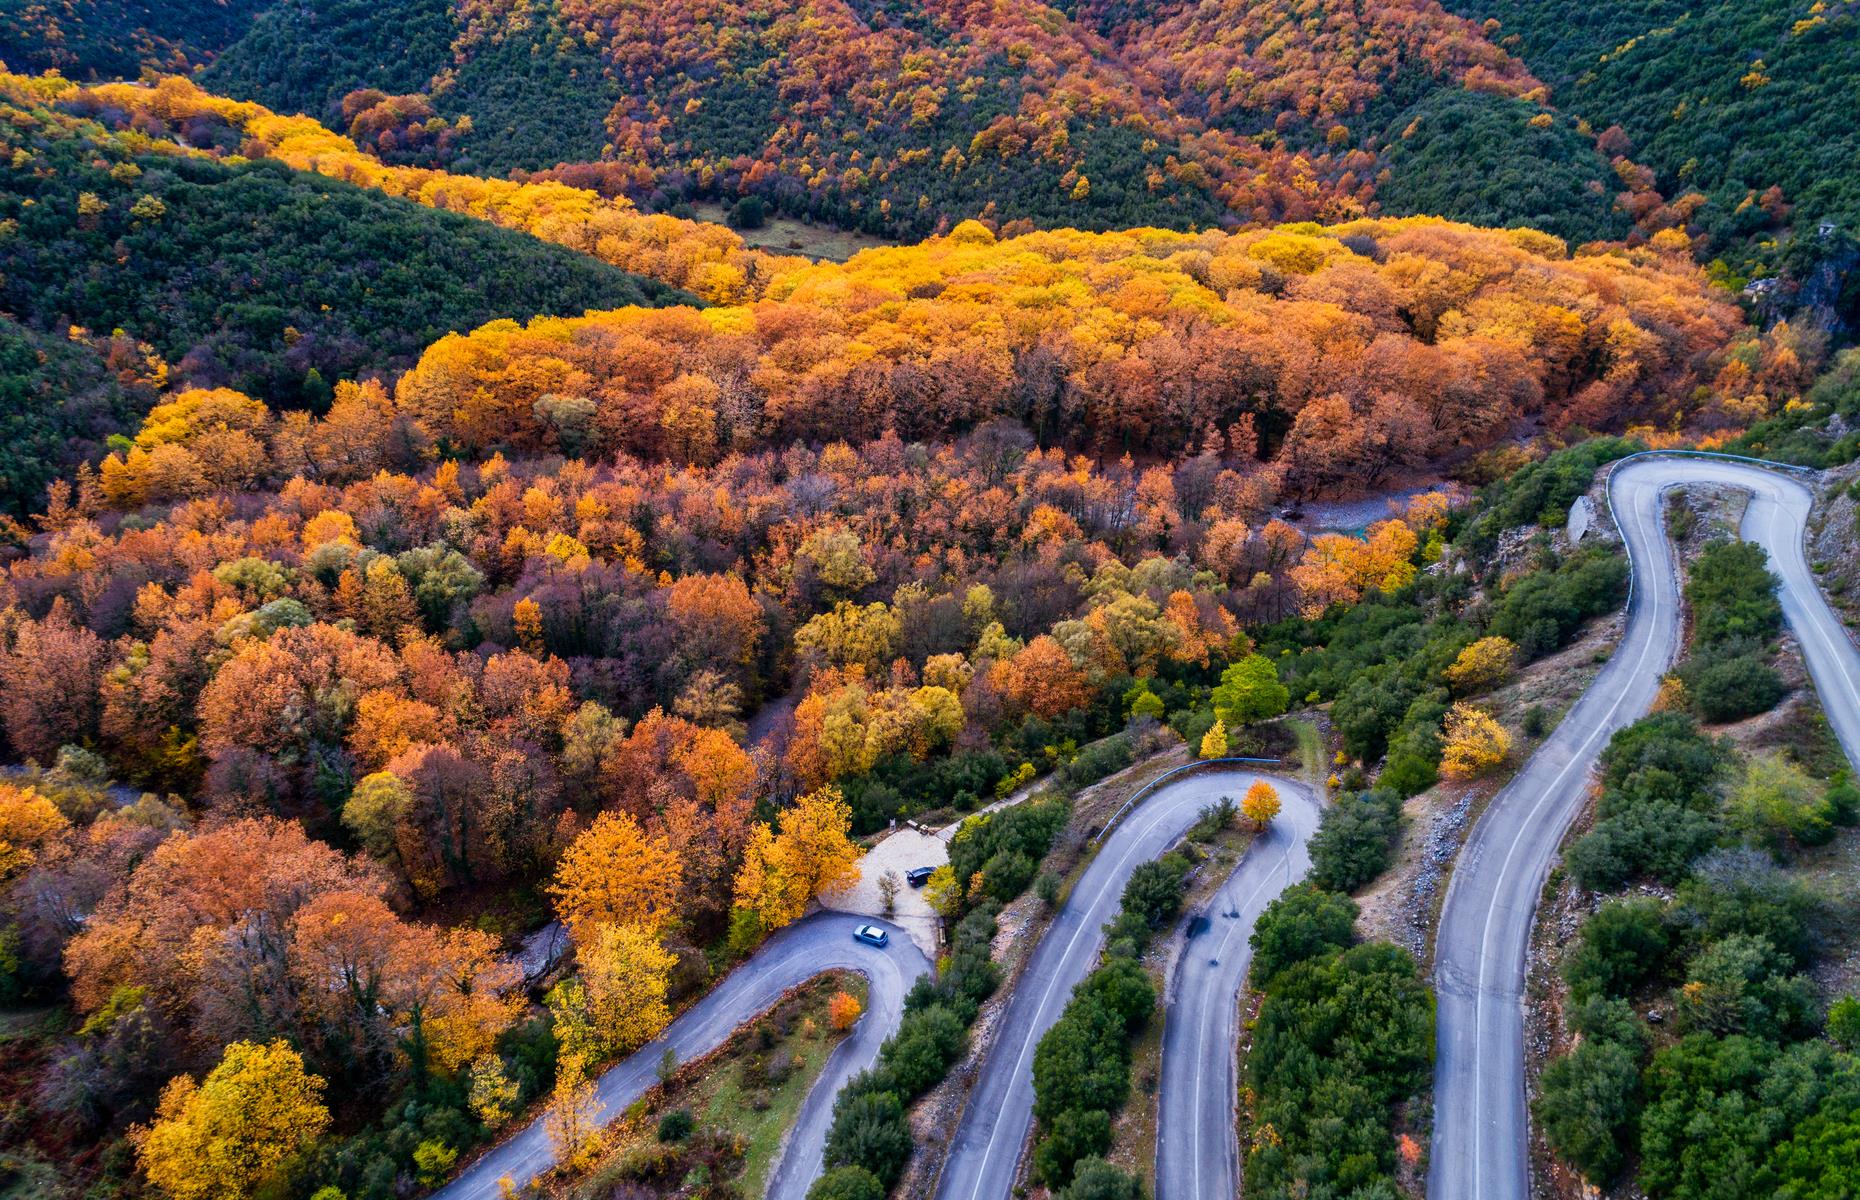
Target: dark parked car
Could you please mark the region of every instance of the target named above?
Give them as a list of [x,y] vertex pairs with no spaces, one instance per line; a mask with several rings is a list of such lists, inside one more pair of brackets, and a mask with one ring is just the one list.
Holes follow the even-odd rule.
[[921,866],[907,871],[906,878],[909,885],[914,888],[922,888],[937,868],[926,866]]

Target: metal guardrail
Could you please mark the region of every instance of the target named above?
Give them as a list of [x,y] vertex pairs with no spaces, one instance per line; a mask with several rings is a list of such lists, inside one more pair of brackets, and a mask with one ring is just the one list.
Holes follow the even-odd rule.
[[1820,469],[1755,457],[1712,451],[1673,448],[1639,451],[1625,456],[1610,463],[1610,469],[1635,459],[1659,457],[1702,458],[1738,462],[1774,469],[1811,475],[1821,475]]
[[1198,760],[1172,768],[1145,784],[1128,798],[1097,833],[1090,839],[1088,844],[1095,846],[1115,827],[1142,798],[1164,783],[1189,772],[1216,766],[1236,764],[1283,765],[1284,760],[1275,758],[1239,757],[1223,757],[1219,758]]

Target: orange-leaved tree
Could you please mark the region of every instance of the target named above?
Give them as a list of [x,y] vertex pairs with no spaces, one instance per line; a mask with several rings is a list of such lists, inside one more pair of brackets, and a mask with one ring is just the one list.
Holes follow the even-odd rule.
[[559,914],[578,943],[590,946],[604,926],[642,926],[656,933],[674,920],[681,873],[680,861],[665,837],[646,833],[629,814],[604,812],[570,845],[549,888]]
[[837,992],[829,999],[829,1019],[833,1028],[838,1031],[843,1031],[851,1028],[863,1011],[862,1006],[857,998],[842,990]]
[[1255,780],[1244,795],[1241,808],[1244,816],[1255,823],[1261,830],[1265,829],[1281,810],[1281,801],[1276,788],[1264,779]]

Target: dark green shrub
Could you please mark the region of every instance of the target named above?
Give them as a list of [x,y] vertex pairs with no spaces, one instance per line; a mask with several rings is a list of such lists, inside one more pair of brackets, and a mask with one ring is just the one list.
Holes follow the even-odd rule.
[[1102,1110],[1066,1110],[1059,1114],[1035,1147],[1034,1166],[1037,1175],[1051,1190],[1060,1188],[1072,1181],[1075,1164],[1086,1157],[1103,1154],[1111,1147],[1111,1114]]
[[1647,877],[1674,884],[1684,877],[1695,859],[1713,847],[1722,832],[1721,822],[1714,816],[1664,799],[1635,806],[1597,823],[1594,828],[1571,846],[1566,863],[1579,884],[1592,891],[1611,891],[1636,878]]
[[1134,1176],[1106,1162],[1101,1158],[1093,1157],[1082,1161],[1075,1167],[1073,1184],[1056,1194],[1056,1200],[1144,1200],[1144,1191],[1141,1181]]
[[1137,914],[1149,929],[1156,930],[1179,913],[1188,862],[1178,854],[1170,854],[1159,860],[1142,864],[1133,871],[1124,888],[1121,899],[1121,907],[1124,912]]
[[1527,658],[1539,657],[1569,642],[1583,621],[1618,606],[1626,596],[1628,566],[1620,554],[1592,548],[1572,555],[1551,571],[1536,571],[1518,580],[1497,602],[1488,632],[1512,639]]
[[1685,972],[1686,984],[1675,997],[1679,1028],[1721,1034],[1744,1033],[1774,1041],[1788,1040],[1814,1031],[1819,1006],[1814,983],[1805,976],[1792,973],[1793,963],[1761,936],[1735,933],[1704,947],[1689,961]]
[[1318,831],[1311,838],[1312,882],[1330,891],[1352,893],[1383,872],[1392,858],[1394,842],[1399,833],[1401,805],[1399,797],[1393,792],[1379,789],[1343,795],[1321,815]]
[[1249,974],[1257,987],[1267,989],[1276,975],[1292,966],[1353,944],[1354,924],[1359,909],[1348,896],[1324,890],[1308,882],[1288,888],[1263,911],[1249,940],[1254,954]]
[[982,869],[986,894],[993,899],[1005,903],[1011,901],[1023,893],[1038,873],[1038,862],[1017,850],[1002,850],[987,860]]
[[1370,943],[1293,965],[1270,980],[1254,1029],[1254,1048],[1247,1064],[1248,1080],[1257,1097],[1256,1117],[1279,1135],[1273,1143],[1258,1145],[1246,1158],[1246,1195],[1292,1195],[1303,1180],[1322,1178],[1336,1196],[1395,1195],[1395,1141],[1390,1135],[1396,1109],[1426,1085],[1433,1058],[1434,1005],[1412,956],[1388,943]]
[[1706,855],[1695,864],[1693,874],[1678,888],[1673,913],[1674,923],[1695,945],[1740,933],[1761,936],[1785,955],[1797,970],[1811,964],[1818,941],[1820,927],[1827,915],[1825,901],[1804,882],[1782,871],[1767,854],[1752,850],[1722,850]]
[[674,1143],[681,1142],[689,1136],[695,1127],[694,1118],[688,1109],[678,1108],[664,1112],[658,1123],[656,1133],[658,1140],[663,1143]]
[[1036,1118],[1049,1125],[1066,1111],[1120,1110],[1129,1092],[1128,1026],[1124,1019],[1095,999],[1076,993],[1059,1020],[1039,1039],[1033,1062]]
[[1574,998],[1580,1001],[1592,996],[1624,996],[1641,984],[1662,974],[1672,938],[1666,919],[1665,904],[1650,898],[1610,901],[1583,922],[1576,947],[1566,957],[1561,968]]
[[[1069,817],[1070,803],[1061,796],[1049,794],[988,814],[967,819],[950,842],[950,862],[957,879],[966,881],[979,871],[987,878],[987,865],[1002,855],[1018,856],[1027,866],[1010,858],[1000,858],[996,863],[998,873],[1019,880],[1022,889],[1033,880],[1039,862],[1044,858]],[[991,887],[989,895],[998,900],[1011,900],[1018,892],[1004,896]]]
[[807,1200],[884,1200],[886,1189],[877,1177],[863,1167],[850,1165],[828,1169],[816,1180],[807,1193]]
[[902,1098],[911,1101],[943,1079],[948,1069],[961,1054],[966,1046],[967,1022],[946,1006],[931,1004],[908,1013],[902,1020],[898,1031],[885,1044],[880,1053],[880,1066]]
[[1784,616],[1776,594],[1779,581],[1769,570],[1765,551],[1754,543],[1739,541],[1717,541],[1705,546],[1690,568],[1684,592],[1693,614],[1693,636],[1695,647],[1706,650],[1735,641],[1760,644],[1779,634]]
[[1825,1043],[1809,1042],[1783,1049],[1761,1039],[1737,1035],[1721,1038],[1695,1033],[1657,1052],[1642,1078],[1645,1102],[1640,1122],[1640,1185],[1649,1195],[1699,1200],[1722,1196],[1771,1196],[1757,1174],[1772,1148],[1811,1114],[1827,1087],[1834,1052]]
[[1636,1138],[1639,1107],[1640,1069],[1635,1053],[1628,1047],[1615,1042],[1591,1039],[1583,1041],[1567,1056],[1554,1060],[1544,1069],[1533,1113],[1547,1140],[1560,1158],[1576,1167],[1591,1183],[1606,1184],[1620,1169]]
[[912,1152],[914,1143],[901,1101],[896,1094],[888,1091],[870,1092],[847,1090],[836,1103],[834,1119],[825,1148],[824,1161],[827,1167],[855,1166],[865,1168],[887,1191],[899,1178]]
[[1776,670],[1754,654],[1738,654],[1727,658],[1699,660],[1689,664],[1682,672],[1692,704],[1707,722],[1720,723],[1741,719],[1773,709],[1787,690]]
[[1061,768],[1058,774],[1061,787],[1074,792],[1111,775],[1130,765],[1134,758],[1130,738],[1121,734],[1099,740],[1082,748],[1072,762]]

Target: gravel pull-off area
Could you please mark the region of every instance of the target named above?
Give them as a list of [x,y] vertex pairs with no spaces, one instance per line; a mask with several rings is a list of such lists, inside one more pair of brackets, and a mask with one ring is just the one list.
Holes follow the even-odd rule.
[[1398,942],[1422,961],[1428,960],[1426,943],[1437,914],[1437,900],[1449,868],[1462,846],[1476,796],[1475,792],[1467,791],[1456,803],[1435,813],[1425,839],[1421,862],[1411,887],[1408,903],[1404,907],[1407,924],[1398,934]]

